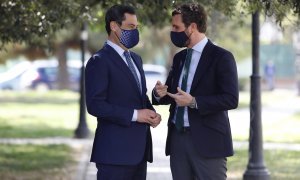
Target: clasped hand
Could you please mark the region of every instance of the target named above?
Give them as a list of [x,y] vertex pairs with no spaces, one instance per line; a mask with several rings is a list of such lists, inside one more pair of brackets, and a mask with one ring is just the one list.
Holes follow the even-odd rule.
[[142,110],[138,110],[138,114],[137,121],[142,123],[146,123],[150,124],[154,129],[158,124],[159,126],[161,119],[161,115],[152,110],[148,109],[140,109]]

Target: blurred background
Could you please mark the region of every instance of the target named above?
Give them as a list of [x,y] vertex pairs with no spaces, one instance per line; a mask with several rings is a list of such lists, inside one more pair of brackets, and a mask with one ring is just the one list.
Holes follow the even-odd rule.
[[[253,21],[252,13],[259,12],[259,61],[262,109],[262,118],[265,166],[271,174],[272,179],[299,179],[300,158],[300,138],[299,134],[300,118],[300,32],[299,24],[300,4],[297,0],[285,1],[251,0],[253,1],[236,0],[212,1],[208,0],[198,1],[179,1],[161,0],[157,1],[137,0],[128,1],[124,0],[65,0],[59,1],[37,0],[1,0],[0,5],[0,122],[0,179],[95,179],[96,170],[89,159],[93,136],[96,126],[96,118],[85,113],[84,90],[81,85],[82,69],[89,57],[103,46],[107,37],[104,20],[106,9],[117,3],[129,4],[135,7],[140,25],[140,42],[133,50],[143,58],[149,96],[157,80],[164,82],[170,68],[174,54],[179,51],[170,41],[170,29],[171,11],[175,5],[184,2],[201,2],[208,11],[208,26],[207,37],[216,44],[231,51],[235,57],[238,68],[240,95],[240,103],[238,109],[229,112],[236,155],[228,159],[228,179],[242,179],[249,159],[248,145],[250,126],[250,103],[251,87],[250,78],[253,69],[252,44]],[[154,145],[154,163],[149,165],[147,179],[171,179],[168,157],[164,156],[165,139],[167,130],[168,106],[155,106],[156,110],[162,115],[163,120],[160,126],[152,130]]]

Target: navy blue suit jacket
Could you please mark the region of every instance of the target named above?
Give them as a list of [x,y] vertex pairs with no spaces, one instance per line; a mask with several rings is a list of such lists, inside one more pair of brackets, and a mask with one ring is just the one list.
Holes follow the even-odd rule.
[[154,110],[146,94],[146,85],[144,73],[142,66],[142,58],[131,51],[131,55],[141,75],[142,95],[139,90],[133,75],[126,64],[116,51],[110,45],[106,45],[91,57],[86,65],[85,74],[86,102],[88,112],[97,118],[98,123],[95,135],[91,159],[92,162],[114,165],[136,165],[145,159],[152,163],[152,143],[149,125],[144,123],[132,122],[134,109],[149,109]]
[[[188,114],[191,131],[192,140],[199,154],[204,157],[211,157],[216,158],[221,157],[225,157],[233,155],[233,150],[231,133],[227,110],[236,108],[238,104],[238,82],[236,64],[233,55],[228,51],[219,47],[208,41],[203,51],[195,73],[190,92],[190,94],[196,98],[198,109],[188,108]],[[176,54],[173,60],[173,64],[165,84],[168,85],[168,92],[177,93],[177,89],[180,76],[183,66],[187,50],[185,49]],[[175,113],[176,105],[175,101],[167,95],[158,102],[152,96],[152,103],[157,105],[160,104],[170,104],[169,128],[166,147],[166,154],[169,155],[172,150],[170,147],[170,133],[174,128],[170,125]]]

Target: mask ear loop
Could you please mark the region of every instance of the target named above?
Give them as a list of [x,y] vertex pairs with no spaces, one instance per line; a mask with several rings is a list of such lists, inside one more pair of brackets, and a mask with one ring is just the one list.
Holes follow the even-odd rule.
[[116,32],[114,32],[115,35],[118,39],[120,43],[120,37],[118,36]]
[[[120,42],[120,38],[117,34],[115,30],[114,32],[115,36],[117,37]],[[122,30],[118,24],[116,22],[116,24],[118,27],[119,28]]]
[[[122,40],[120,38],[114,30],[115,37],[116,36],[118,38],[119,42],[119,44],[123,46],[123,45],[120,41]],[[121,30],[121,34],[123,29],[116,23],[119,29],[120,27]]]

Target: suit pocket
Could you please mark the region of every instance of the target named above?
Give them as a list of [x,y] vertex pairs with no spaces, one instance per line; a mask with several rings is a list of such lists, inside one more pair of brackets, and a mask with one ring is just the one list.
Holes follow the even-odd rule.
[[214,130],[220,133],[225,135],[226,133],[227,135],[228,127],[229,127],[228,123],[228,119],[227,119],[223,117],[222,118],[218,117],[219,118],[206,118],[203,120],[203,124],[204,126]]

